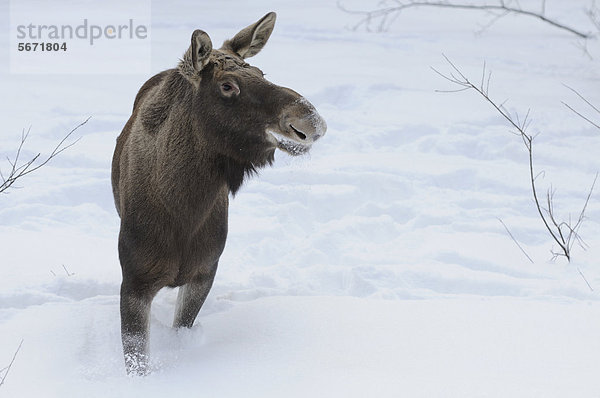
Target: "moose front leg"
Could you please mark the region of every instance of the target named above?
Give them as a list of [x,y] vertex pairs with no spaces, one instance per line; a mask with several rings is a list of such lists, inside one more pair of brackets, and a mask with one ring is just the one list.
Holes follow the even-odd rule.
[[180,287],[179,288],[173,326],[175,328],[185,327],[190,328],[192,327],[196,317],[200,310],[211,288],[217,269],[217,264],[216,262],[208,274],[202,274],[192,281]]
[[121,322],[121,333],[124,357],[127,373],[131,375],[138,375],[142,376],[149,373],[148,351],[149,335],[149,323],[151,303],[153,298],[153,294],[141,294],[124,282],[121,284],[121,298],[120,302]]

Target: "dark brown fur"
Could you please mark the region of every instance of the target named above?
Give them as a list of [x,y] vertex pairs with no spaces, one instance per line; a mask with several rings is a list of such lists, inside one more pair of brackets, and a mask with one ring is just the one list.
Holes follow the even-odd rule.
[[214,50],[207,34],[198,30],[193,33],[190,46],[177,68],[164,71],[151,78],[142,86],[135,100],[132,114],[117,141],[112,164],[112,182],[116,206],[121,219],[119,239],[119,254],[123,277],[121,289],[121,317],[123,348],[128,372],[138,374],[148,373],[148,342],[150,305],[155,294],[163,287],[180,287],[173,327],[191,327],[210,289],[226,239],[229,193],[236,194],[246,176],[273,162],[275,149],[279,148],[294,154],[306,152],[312,143],[325,133],[326,126],[313,107],[296,92],[273,84],[265,80],[260,70],[247,64],[244,60],[260,51],[270,36],[275,20],[275,13],[269,13],[256,23],[243,30],[219,50]]

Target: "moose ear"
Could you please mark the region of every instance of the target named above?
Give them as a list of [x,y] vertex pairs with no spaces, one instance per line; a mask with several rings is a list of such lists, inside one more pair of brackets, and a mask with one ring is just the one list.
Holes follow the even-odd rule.
[[191,44],[189,50],[188,50],[191,57],[191,61],[193,68],[197,71],[202,70],[207,63],[212,50],[212,43],[210,38],[207,33],[201,30],[195,30],[191,37]]
[[264,46],[268,40],[273,30],[276,18],[276,12],[270,12],[258,21],[242,30],[230,40],[226,40],[222,47],[223,50],[234,52],[243,58],[248,58],[257,54]]

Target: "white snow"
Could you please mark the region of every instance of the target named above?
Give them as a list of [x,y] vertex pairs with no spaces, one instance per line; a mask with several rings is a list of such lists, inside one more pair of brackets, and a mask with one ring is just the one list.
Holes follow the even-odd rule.
[[[334,0],[291,2],[194,1],[152,2],[152,73],[175,66],[197,27],[209,33],[215,46],[270,11],[278,12],[276,27],[265,49],[248,62],[261,68],[272,82],[290,87],[306,96],[328,123],[327,133],[305,157],[293,158],[279,151],[274,165],[247,182],[231,202],[229,236],[214,286],[192,330],[176,332],[170,328],[177,290],[162,290],[153,303],[150,333],[154,373],[144,378],[126,377],[120,345],[119,297],[120,269],[117,253],[118,220],[110,186],[110,163],[116,138],[130,114],[135,95],[149,74],[16,75],[8,72],[8,4],[0,4],[4,28],[0,30],[0,82],[2,89],[0,156],[13,156],[23,128],[32,128],[23,157],[49,153],[66,132],[91,115],[92,119],[75,134],[82,140],[0,198],[0,369],[8,366],[20,342],[24,341],[0,391],[5,397],[116,397],[135,396],[280,397],[587,397],[600,396],[600,194],[597,186],[590,200],[581,233],[589,248],[573,247],[573,262],[551,261],[553,245],[538,216],[531,198],[525,148],[499,115],[474,92],[439,93],[456,88],[432,71],[450,72],[444,53],[471,79],[479,81],[484,61],[492,73],[490,95],[522,116],[531,108],[535,164],[541,193],[551,186],[556,190],[555,209],[562,219],[577,216],[600,165],[600,132],[561,104],[562,100],[598,122],[600,117],[563,84],[573,88],[600,107],[599,39],[587,41],[588,57],[575,37],[532,18],[507,16],[477,35],[490,16],[468,10],[412,9],[399,16],[386,33],[348,30],[359,18],[341,11]],[[583,11],[589,1],[546,1],[546,15],[583,30],[593,30]],[[535,263],[530,263],[497,220],[501,218]],[[343,1],[352,9],[374,9],[379,2]],[[540,0],[520,0],[523,8],[539,10]]]

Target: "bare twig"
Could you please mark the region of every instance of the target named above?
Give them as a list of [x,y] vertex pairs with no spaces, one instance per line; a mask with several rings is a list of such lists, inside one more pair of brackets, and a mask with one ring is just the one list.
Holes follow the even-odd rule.
[[563,84],[563,85],[574,93],[581,99],[598,113],[600,114],[600,109],[599,109],[591,103],[577,91],[569,86]]
[[41,152],[31,158],[30,160],[20,163],[20,157],[25,143],[30,133],[30,127],[27,131],[23,130],[20,142],[13,160],[7,157],[7,160],[11,167],[8,173],[4,175],[0,170],[0,177],[1,181],[0,186],[0,193],[5,193],[19,179],[37,170],[45,165],[51,160],[67,149],[76,144],[80,138],[77,139],[70,143],[66,144],[66,142],[76,130],[87,123],[91,117],[88,117],[87,119],[78,125],[63,137],[53,150],[49,156],[44,159],[41,163],[35,165],[36,161],[40,160]]
[[543,15],[545,14],[546,0],[543,0],[541,4],[541,14]]
[[584,249],[588,246],[582,239],[579,235],[578,231],[586,217],[585,218],[585,213],[594,189],[596,183],[598,178],[598,173],[596,173],[595,177],[589,191],[581,211],[578,217],[577,221],[574,226],[571,226],[571,222],[567,223],[561,223],[561,228],[565,227],[568,231],[566,242],[570,251],[572,246],[576,242]]
[[[569,109],[580,117],[585,120],[596,128],[600,130],[600,122],[595,122],[578,111],[565,102],[561,102]],[[597,113],[600,115],[600,110],[594,105],[590,102],[577,91],[569,86],[562,84],[567,88],[574,93],[590,107]]]
[[0,386],[4,385],[5,381],[10,370],[20,350],[24,340],[22,339],[18,347],[13,356],[11,361],[8,366],[1,370],[0,371],[0,372],[4,372],[4,376],[3,374],[1,381],[0,379]]
[[534,264],[534,262],[531,258],[526,252],[523,248],[518,242],[509,229],[503,221],[502,219],[498,218],[498,219],[500,222],[504,227],[506,231],[509,235],[513,241],[532,264]]
[[591,4],[589,9],[586,10],[586,14],[592,23],[596,28],[600,33],[600,9],[597,5],[595,0],[593,0]]
[[[473,10],[490,12],[495,17],[482,29],[485,29],[504,16],[511,14],[520,15],[535,18],[559,29],[567,31],[581,38],[587,39],[593,36],[589,33],[586,33],[549,18],[545,16],[545,1],[542,2],[542,8],[540,12],[525,10],[516,2],[516,6],[511,6],[503,0],[499,0],[497,4],[486,4],[478,5],[466,3],[451,3],[447,1],[426,1],[410,0],[404,1],[396,0],[392,6],[386,6],[370,11],[364,11],[350,10],[344,7],[339,0],[338,1],[338,7],[345,12],[363,16],[353,28],[355,30],[362,26],[369,30],[372,22],[379,19],[379,25],[376,31],[385,31],[392,21],[404,10],[417,7],[435,7],[453,9]],[[592,7],[588,13],[594,12]]]
[[580,275],[583,279],[592,293],[594,290],[583,273],[579,267],[577,267],[577,270]]
[[481,35],[487,30],[492,27],[495,23],[509,14],[510,14],[510,11],[506,11],[501,13],[496,14],[492,13],[493,17],[486,23],[482,25],[481,26],[479,30],[475,32],[477,36],[478,35]]
[[596,128],[599,129],[600,129],[600,125],[591,120],[587,117],[582,114],[573,108],[568,104],[563,101],[561,101],[565,106],[580,117],[585,120]]
[[62,266],[68,277],[75,275],[75,273],[73,273],[69,272],[65,265],[63,263]]
[[555,216],[553,203],[554,193],[552,187],[547,191],[546,198],[547,208],[543,208],[540,202],[536,180],[539,175],[535,173],[533,161],[533,143],[535,136],[528,134],[526,131],[530,124],[529,109],[522,121],[517,114],[513,117],[502,104],[499,105],[489,97],[489,84],[491,73],[487,71],[486,79],[486,67],[484,63],[482,79],[478,86],[473,83],[444,55],[445,59],[451,67],[450,74],[444,74],[432,68],[435,73],[459,87],[461,91],[472,89],[478,93],[516,130],[516,134],[520,136],[528,152],[529,176],[532,193],[536,209],[540,218],[549,234],[560,248],[558,252],[552,251],[553,257],[564,256],[569,262],[571,258],[571,250],[574,243],[578,242],[582,249],[586,246],[578,231],[585,218],[585,213],[599,174],[597,174],[591,187],[583,207],[575,224],[571,222],[559,222]]

